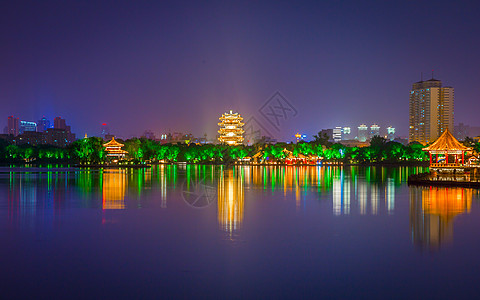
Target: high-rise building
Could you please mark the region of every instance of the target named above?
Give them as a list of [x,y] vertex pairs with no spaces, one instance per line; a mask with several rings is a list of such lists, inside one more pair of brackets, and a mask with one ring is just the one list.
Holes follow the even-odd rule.
[[219,119],[221,122],[217,124],[220,126],[220,130],[218,131],[219,135],[220,135],[218,139],[220,143],[225,143],[229,145],[237,145],[242,143],[244,139],[243,136],[244,131],[242,128],[244,124],[241,122],[243,119],[239,113],[233,113],[230,109],[230,113],[224,113]]
[[380,127],[376,124],[372,124],[374,125],[371,125],[370,129],[369,138],[371,139],[375,136],[380,136]]
[[387,128],[387,140],[392,141],[395,139],[395,128],[390,126],[388,127]]
[[66,130],[67,128],[66,121],[60,117],[56,117],[54,120],[54,127],[55,129],[59,129]]
[[9,116],[8,119],[8,126],[7,124],[8,130],[8,134],[10,134],[14,136],[17,136],[19,133],[20,125],[19,118],[15,118],[14,116]]
[[358,135],[357,137],[358,141],[362,142],[366,142],[366,141],[368,137],[368,128],[365,124],[361,124],[358,128]]
[[50,121],[44,116],[43,118],[38,121],[37,122],[37,131],[39,132],[43,132],[50,128]]
[[24,120],[20,121],[19,132],[21,134],[23,134],[25,132],[36,132],[37,130],[37,125],[35,122],[27,121],[22,121]]
[[342,127],[338,127],[338,126],[334,128],[333,127],[333,131],[332,138],[333,136],[333,141],[336,143],[340,142],[342,139]]
[[351,129],[350,127],[343,127],[342,130],[342,138],[340,139],[345,140],[352,140],[352,136]]
[[426,81],[421,81],[414,83],[410,92],[409,109],[409,143],[414,141],[426,144],[434,141],[448,128],[452,133],[454,129],[454,87],[442,87],[442,82],[433,78]]
[[101,128],[101,137],[105,138],[107,135],[111,135],[110,134],[109,128],[106,123],[102,123]]

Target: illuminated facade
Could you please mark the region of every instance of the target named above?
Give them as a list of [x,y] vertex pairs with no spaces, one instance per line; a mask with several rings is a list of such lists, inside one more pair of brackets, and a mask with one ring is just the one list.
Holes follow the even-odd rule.
[[388,127],[387,128],[387,140],[392,141],[395,139],[395,128],[390,126]]
[[444,131],[448,129],[453,132],[454,128],[454,87],[442,87],[442,82],[433,78],[426,81],[421,81],[414,83],[410,92],[409,109],[409,142],[417,141],[423,144],[427,144],[432,142],[438,138]]
[[239,113],[233,113],[230,109],[230,113],[224,113],[219,119],[221,122],[217,124],[220,126],[220,130],[218,132],[220,135],[218,139],[220,143],[224,143],[228,145],[237,145],[242,143],[244,139],[243,136],[244,131],[242,128],[245,124],[241,122],[243,119]]
[[341,141],[342,139],[342,128],[337,126],[338,127],[333,128],[333,132],[332,137],[334,142],[336,143]]
[[372,126],[371,124],[370,131],[369,135],[370,139],[374,137],[375,136],[380,136],[380,128],[377,124],[373,124]]
[[128,152],[124,150],[121,149],[124,145],[118,142],[112,137],[112,140],[107,143],[103,144],[103,145],[105,148],[105,152],[107,153],[107,157],[111,157],[119,159],[122,158],[126,157],[125,156]]
[[362,142],[366,142],[366,141],[368,137],[368,128],[365,124],[361,124],[358,128],[358,135],[357,137],[358,141]]

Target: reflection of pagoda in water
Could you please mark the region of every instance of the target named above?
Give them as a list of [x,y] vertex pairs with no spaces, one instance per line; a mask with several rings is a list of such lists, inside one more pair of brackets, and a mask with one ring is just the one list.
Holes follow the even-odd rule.
[[413,243],[423,249],[435,250],[439,248],[441,244],[452,241],[453,237],[453,224],[455,216],[470,211],[472,199],[472,190],[460,188],[410,188],[410,226]]
[[103,209],[124,209],[125,207],[124,199],[126,190],[126,175],[125,170],[121,169],[105,169],[103,172]]
[[218,221],[221,228],[230,233],[238,229],[243,220],[244,208],[244,183],[242,174],[237,173],[242,169],[230,170],[222,171],[218,185]]

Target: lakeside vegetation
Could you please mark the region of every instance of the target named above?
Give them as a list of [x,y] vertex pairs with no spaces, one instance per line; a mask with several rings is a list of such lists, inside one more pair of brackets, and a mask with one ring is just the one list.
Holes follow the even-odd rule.
[[[137,164],[163,162],[168,163],[178,162],[220,164],[231,164],[237,161],[255,158],[257,163],[283,163],[288,159],[294,157],[315,157],[320,158],[325,162],[360,164],[379,163],[412,163],[428,161],[428,154],[421,150],[424,146],[418,143],[411,143],[406,146],[396,142],[391,142],[377,136],[372,139],[369,147],[347,147],[338,143],[331,143],[324,137],[315,136],[315,140],[311,142],[301,142],[294,144],[281,143],[271,144],[260,143],[249,146],[230,146],[218,144],[162,144],[156,141],[143,138],[133,138],[124,141],[120,140],[128,154],[126,158],[119,162],[125,164]],[[26,145],[17,146],[0,139],[0,163],[15,163],[24,162],[33,163],[38,162],[94,164],[101,164],[110,163],[112,158],[107,156],[103,146],[104,142],[100,137],[91,137],[76,141],[65,148],[43,145],[36,146]],[[477,150],[480,150],[480,144],[470,139],[466,139],[465,143]]]

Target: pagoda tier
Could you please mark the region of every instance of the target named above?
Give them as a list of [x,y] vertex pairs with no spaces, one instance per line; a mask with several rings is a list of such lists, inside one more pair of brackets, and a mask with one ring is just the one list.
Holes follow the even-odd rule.
[[240,114],[231,112],[225,113],[218,119],[222,122],[218,123],[220,128],[218,132],[220,135],[218,139],[220,143],[225,143],[229,145],[237,145],[242,143],[244,139],[243,136],[244,131],[242,128],[245,124],[241,122],[243,119]]
[[115,141],[114,137],[112,137],[112,140],[102,145],[105,147],[105,152],[107,153],[107,157],[112,157],[123,158],[128,152],[124,150],[120,149],[125,145]]

